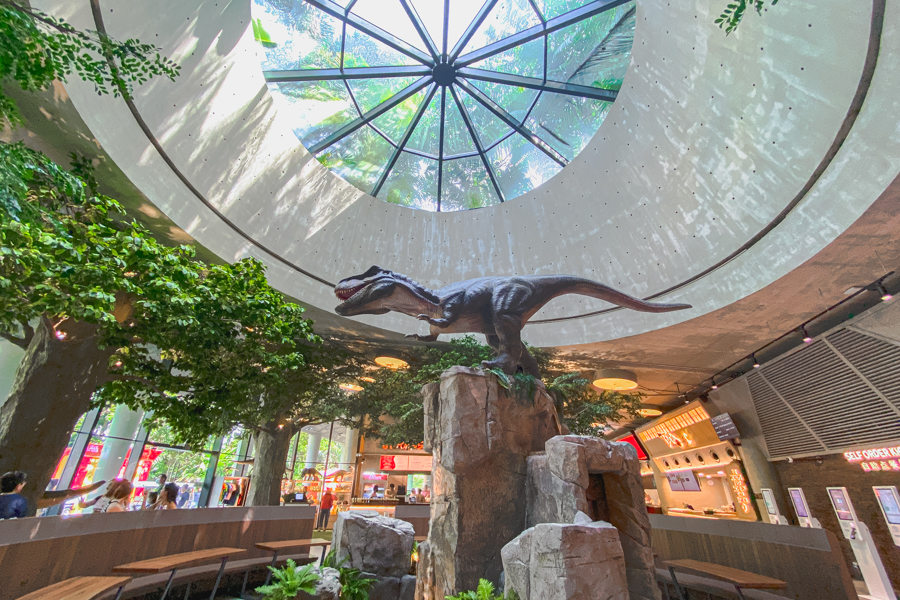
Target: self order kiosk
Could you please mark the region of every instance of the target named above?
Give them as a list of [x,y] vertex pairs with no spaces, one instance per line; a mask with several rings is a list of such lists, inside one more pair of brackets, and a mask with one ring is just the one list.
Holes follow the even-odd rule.
[[895,545],[900,546],[900,496],[896,486],[874,486],[873,489],[884,517],[887,523],[890,534]]
[[865,523],[859,521],[851,502],[846,487],[827,487],[827,491],[845,538],[849,540],[858,565],[869,591],[869,597],[881,600],[897,600],[869,530]]
[[767,511],[769,522],[772,524],[789,525],[789,524],[785,516],[781,515],[774,494],[773,490],[766,488],[762,488],[761,491]]
[[800,488],[788,488],[789,495],[800,525],[801,527],[814,528],[821,528],[820,522],[811,516],[811,512],[802,489]]

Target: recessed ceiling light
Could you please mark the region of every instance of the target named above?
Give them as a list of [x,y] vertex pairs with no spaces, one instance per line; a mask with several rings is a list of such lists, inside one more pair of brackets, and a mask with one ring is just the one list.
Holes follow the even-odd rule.
[[638,385],[635,373],[624,369],[607,368],[599,370],[594,374],[596,378],[593,382],[593,385],[604,390],[618,391],[635,389]]
[[409,367],[409,364],[405,361],[401,359],[393,357],[381,356],[374,359],[375,363],[382,367],[393,369],[404,369]]

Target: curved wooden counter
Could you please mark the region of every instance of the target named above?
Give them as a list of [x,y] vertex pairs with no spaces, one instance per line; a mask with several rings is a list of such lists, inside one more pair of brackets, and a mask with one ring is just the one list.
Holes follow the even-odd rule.
[[311,538],[315,508],[308,506],[287,506],[282,507],[247,507],[114,513],[60,517],[31,518],[0,521],[0,573],[10,577],[9,584],[0,587],[0,600],[11,600],[43,587],[77,576],[109,576],[116,565],[167,555],[218,547],[247,548],[246,558],[264,557],[269,555],[253,545],[258,542]]

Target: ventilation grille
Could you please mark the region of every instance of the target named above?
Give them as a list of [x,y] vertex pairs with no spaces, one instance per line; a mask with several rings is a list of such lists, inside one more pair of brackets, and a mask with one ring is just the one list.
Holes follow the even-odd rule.
[[900,347],[845,328],[801,350],[751,373],[748,378],[751,395],[759,417],[770,458],[841,452],[849,448],[900,440]]

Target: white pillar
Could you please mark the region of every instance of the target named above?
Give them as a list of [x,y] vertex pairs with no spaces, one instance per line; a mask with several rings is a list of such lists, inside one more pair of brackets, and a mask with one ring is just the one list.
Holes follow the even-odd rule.
[[347,428],[343,443],[342,441],[343,447],[342,454],[340,458],[341,468],[346,469],[355,464],[356,458],[358,434],[357,430],[353,429]]
[[130,447],[138,432],[144,414],[143,410],[134,411],[123,405],[118,405],[109,430],[108,436],[104,441],[102,451],[93,476],[93,481],[105,480],[110,481],[117,477]]
[[318,460],[318,455],[323,435],[320,433],[312,433],[308,435],[307,450],[305,464],[305,468],[313,468],[317,466]]

